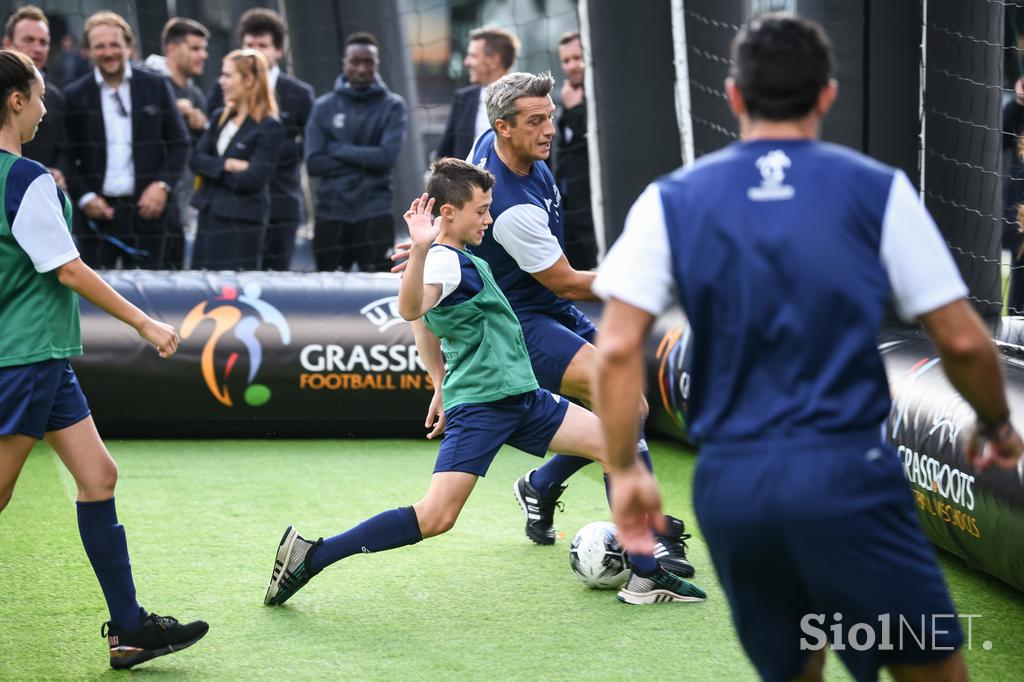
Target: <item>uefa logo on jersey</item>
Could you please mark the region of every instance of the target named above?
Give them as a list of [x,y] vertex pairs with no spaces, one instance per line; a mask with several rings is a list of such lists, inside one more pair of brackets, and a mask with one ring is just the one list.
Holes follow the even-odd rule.
[[796,190],[790,185],[784,184],[786,169],[791,168],[792,162],[783,150],[775,149],[757,159],[756,165],[762,177],[761,186],[748,188],[748,198],[754,201],[775,201],[792,199]]
[[260,298],[263,289],[257,284],[246,284],[240,294],[235,287],[222,286],[221,294],[198,304],[186,315],[181,325],[181,339],[189,339],[205,320],[213,320],[214,326],[201,354],[201,371],[206,386],[217,401],[230,408],[236,404],[229,384],[238,385],[238,379],[233,379],[233,373],[241,356],[237,350],[218,353],[218,344],[222,347],[240,344],[247,354],[248,371],[243,381],[242,397],[246,405],[256,408],[265,404],[272,398],[269,386],[255,382],[263,357],[263,346],[255,334],[264,324],[275,328],[283,344],[288,345],[291,340],[291,331],[287,322],[279,310]]

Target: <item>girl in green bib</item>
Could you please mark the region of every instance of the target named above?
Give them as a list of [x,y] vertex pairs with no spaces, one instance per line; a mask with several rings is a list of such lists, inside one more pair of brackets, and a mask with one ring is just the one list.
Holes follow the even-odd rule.
[[180,340],[172,327],[151,318],[121,296],[82,261],[70,234],[71,204],[45,166],[20,156],[22,144],[31,140],[45,111],[43,79],[28,58],[15,51],[0,50],[0,331],[0,512],[7,506],[22,468],[35,443],[44,437],[71,473],[77,485],[77,514],[81,539],[107,602],[110,620],[100,629],[108,639],[111,667],[124,668],[188,646],[206,634],[207,623],[179,624],[175,619],[147,613],[137,604],[124,528],[118,523],[113,496],[118,469],[99,436],[85,398],[68,358],[82,354],[78,295],[133,328],[165,358],[174,354]]

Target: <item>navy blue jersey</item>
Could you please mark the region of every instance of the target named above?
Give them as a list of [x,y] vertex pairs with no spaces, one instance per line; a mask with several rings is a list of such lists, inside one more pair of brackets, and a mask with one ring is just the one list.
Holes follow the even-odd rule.
[[602,296],[619,298],[655,314],[667,303],[666,293],[675,290],[693,329],[693,372],[690,397],[690,433],[703,442],[727,442],[853,431],[879,427],[889,411],[889,391],[876,340],[892,290],[902,316],[913,319],[967,294],[941,237],[904,174],[842,147],[808,140],[767,140],[734,144],[654,183],[635,204],[624,235],[603,264],[594,289]]
[[533,312],[560,314],[574,307],[570,302],[556,295],[537,281],[530,273],[539,272],[552,266],[562,257],[564,241],[563,232],[563,214],[561,200],[553,175],[544,163],[534,162],[528,176],[521,176],[512,172],[502,163],[494,149],[495,137],[493,131],[488,131],[479,138],[471,153],[470,161],[492,173],[496,179],[490,211],[494,221],[480,245],[472,249],[473,253],[487,261],[497,282],[517,315]]

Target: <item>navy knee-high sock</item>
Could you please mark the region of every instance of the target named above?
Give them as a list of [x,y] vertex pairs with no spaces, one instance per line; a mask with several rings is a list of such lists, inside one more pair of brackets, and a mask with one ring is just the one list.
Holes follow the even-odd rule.
[[114,499],[94,502],[76,502],[81,541],[99,582],[107,604],[111,622],[118,630],[131,632],[141,627],[141,609],[137,602],[124,528],[118,523]]
[[316,549],[310,562],[312,573],[317,573],[330,564],[357,553],[379,552],[417,543],[422,539],[414,507],[402,507],[383,512],[342,533],[323,540],[322,544]]
[[529,481],[541,496],[546,496],[551,489],[562,484],[575,473],[592,461],[587,458],[569,455],[557,454],[546,461],[543,465],[532,472]]

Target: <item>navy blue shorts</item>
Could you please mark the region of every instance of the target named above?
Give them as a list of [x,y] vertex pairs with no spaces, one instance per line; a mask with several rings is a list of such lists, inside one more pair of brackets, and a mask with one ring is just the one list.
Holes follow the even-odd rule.
[[59,430],[74,425],[91,414],[88,405],[72,367],[67,359],[55,359],[28,364],[0,368],[0,435],[26,435],[40,439],[48,432]]
[[[800,674],[814,650],[831,645],[856,679],[875,680],[880,667],[892,664],[918,665],[941,662],[963,644],[963,634],[932,548],[919,524],[910,490],[895,450],[882,443],[878,432],[824,436],[798,441],[702,446],[694,479],[694,508],[717,572],[729,601],[734,623],[744,648],[764,680],[788,680]],[[841,627],[842,641],[827,643],[836,624]]]
[[484,476],[499,449],[506,444],[533,455],[543,457],[551,441],[564,419],[569,402],[544,390],[536,390],[489,403],[475,403],[459,405],[446,412],[446,425],[434,470],[434,473],[456,471]]
[[596,330],[589,318],[572,305],[566,312],[553,315],[527,313],[519,317],[532,366],[540,387],[556,393],[560,391],[563,376],[572,359],[584,344],[593,342],[596,336]]

